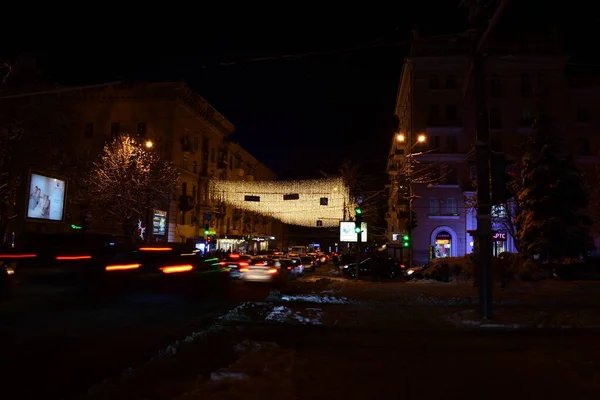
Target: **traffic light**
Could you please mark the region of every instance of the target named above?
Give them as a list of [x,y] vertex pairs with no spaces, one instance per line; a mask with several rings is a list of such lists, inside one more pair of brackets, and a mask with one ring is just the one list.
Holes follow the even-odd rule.
[[204,236],[207,237],[208,237],[209,233],[209,224],[205,224],[204,231]]
[[410,247],[410,236],[408,235],[403,235],[402,239],[403,241],[403,247],[407,248]]
[[84,233],[88,230],[90,229],[92,223],[91,216],[87,213],[83,213],[81,216],[81,227],[82,233]]
[[360,234],[362,231],[362,211],[360,207],[356,207],[355,210],[355,227],[354,229],[355,233]]

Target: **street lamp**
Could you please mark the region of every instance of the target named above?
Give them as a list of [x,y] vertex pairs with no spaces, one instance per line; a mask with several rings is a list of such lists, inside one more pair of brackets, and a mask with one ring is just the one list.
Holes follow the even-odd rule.
[[405,140],[405,138],[404,134],[400,133],[399,133],[396,138],[397,138],[397,141],[402,142],[406,141]]
[[426,136],[424,134],[420,134],[417,139],[418,143],[424,143],[426,140]]
[[[146,233],[145,242],[150,244],[150,236],[153,230],[152,208],[150,205],[150,188],[151,184],[150,179],[147,183],[148,185],[147,189],[146,208]],[[145,147],[149,150],[153,148],[154,143],[150,140],[145,141]]]

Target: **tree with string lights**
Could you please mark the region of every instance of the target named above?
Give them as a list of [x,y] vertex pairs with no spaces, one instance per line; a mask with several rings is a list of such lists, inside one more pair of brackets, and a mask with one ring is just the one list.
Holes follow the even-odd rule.
[[101,213],[103,218],[122,225],[126,234],[134,234],[135,227],[140,228],[149,210],[158,209],[165,209],[168,205],[179,175],[176,169],[172,163],[161,158],[157,152],[149,149],[134,139],[126,135],[120,135],[105,146],[103,151],[98,160],[94,163],[87,179],[87,186],[90,203],[95,213]]

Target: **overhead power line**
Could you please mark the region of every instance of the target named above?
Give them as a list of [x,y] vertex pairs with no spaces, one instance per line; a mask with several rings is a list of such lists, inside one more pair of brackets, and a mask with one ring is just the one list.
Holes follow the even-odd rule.
[[[367,45],[338,49],[320,51],[316,51],[300,53],[285,54],[273,56],[249,58],[244,60],[236,61],[220,62],[219,65],[224,66],[230,66],[249,63],[269,61],[289,60],[293,60],[311,57],[337,55],[351,53],[364,50],[389,47],[396,47],[413,44],[413,40],[406,40],[402,41],[398,41],[385,43],[372,43]],[[435,40],[455,38],[461,34],[452,33],[452,34],[440,35],[422,39],[419,41],[431,41]]]

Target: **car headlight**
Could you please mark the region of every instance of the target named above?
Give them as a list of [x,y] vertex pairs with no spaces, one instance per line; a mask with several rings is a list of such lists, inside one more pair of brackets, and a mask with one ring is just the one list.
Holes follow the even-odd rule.
[[343,268],[346,269],[348,268],[348,265],[344,265]]
[[408,270],[407,273],[407,275],[412,275],[414,272],[414,270]]

